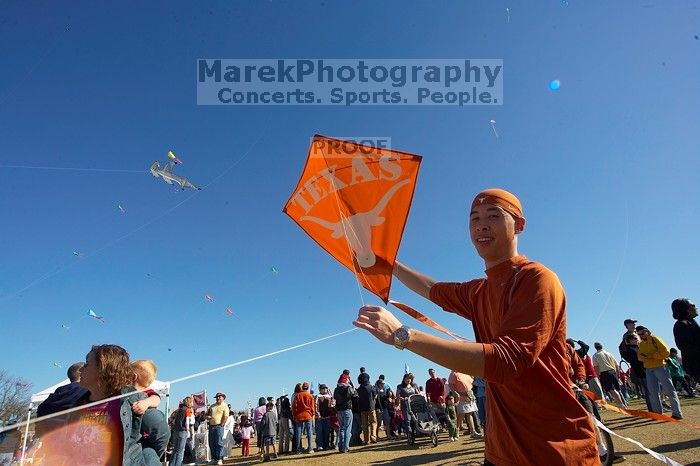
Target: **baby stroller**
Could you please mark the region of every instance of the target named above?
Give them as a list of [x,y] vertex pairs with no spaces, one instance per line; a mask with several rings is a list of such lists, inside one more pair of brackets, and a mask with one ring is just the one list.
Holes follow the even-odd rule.
[[423,435],[430,436],[432,443],[435,448],[438,444],[438,433],[440,429],[440,423],[436,415],[424,397],[419,394],[413,394],[408,397],[407,404],[407,412],[409,419],[406,421],[410,423],[410,432],[407,433],[407,440],[409,445],[414,445],[416,435]]

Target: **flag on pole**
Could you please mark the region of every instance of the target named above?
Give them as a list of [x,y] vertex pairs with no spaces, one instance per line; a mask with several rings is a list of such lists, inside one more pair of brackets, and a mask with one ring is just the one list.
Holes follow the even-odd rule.
[[193,399],[193,404],[194,412],[197,413],[201,411],[205,411],[207,406],[208,402],[206,394],[206,390],[196,393],[194,393],[191,395]]

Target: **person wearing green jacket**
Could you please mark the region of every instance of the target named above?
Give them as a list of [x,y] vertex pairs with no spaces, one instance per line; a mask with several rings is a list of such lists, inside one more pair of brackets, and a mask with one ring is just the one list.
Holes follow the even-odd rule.
[[671,400],[672,414],[673,419],[683,419],[678,395],[674,387],[668,370],[665,366],[665,359],[669,357],[670,353],[668,348],[661,338],[653,335],[649,329],[643,326],[636,326],[636,332],[641,340],[639,345],[638,356],[639,360],[644,364],[647,382],[647,393],[651,406],[651,411],[662,414],[662,408],[659,390],[659,384]]
[[677,387],[679,383],[686,391],[689,397],[695,397],[693,390],[686,378],[686,374],[680,361],[677,359],[678,353],[676,348],[671,348],[669,357],[665,360],[672,379],[673,385]]

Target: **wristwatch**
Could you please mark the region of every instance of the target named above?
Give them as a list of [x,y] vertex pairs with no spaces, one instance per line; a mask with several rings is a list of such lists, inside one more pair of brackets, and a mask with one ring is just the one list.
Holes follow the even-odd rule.
[[396,348],[403,350],[409,342],[411,334],[411,329],[406,326],[402,326],[395,331],[393,335],[393,343]]

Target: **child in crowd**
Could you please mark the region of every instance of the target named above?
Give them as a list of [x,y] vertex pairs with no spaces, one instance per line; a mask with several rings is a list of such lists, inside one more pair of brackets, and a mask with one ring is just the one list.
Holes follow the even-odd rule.
[[264,461],[268,461],[270,458],[270,445],[274,454],[273,458],[277,459],[277,455],[275,443],[275,438],[277,434],[278,421],[276,413],[274,411],[274,403],[270,402],[266,402],[266,411],[260,423],[260,427],[262,436],[262,444],[265,449]]
[[157,408],[160,403],[160,396],[153,390],[146,390],[154,381],[157,373],[157,368],[154,362],[150,360],[137,360],[130,364],[134,373],[134,381],[133,386],[138,390],[145,390],[144,393],[148,395],[148,399],[140,400],[132,404],[132,409],[135,414],[143,414],[149,408]]
[[386,397],[386,405],[389,416],[389,423],[388,427],[385,427],[387,438],[394,438],[395,434],[394,425],[393,421],[395,414],[395,398],[393,392],[389,390]]
[[618,376],[620,387],[620,391],[623,397],[624,401],[628,404],[630,399],[628,388],[628,374],[622,368],[621,364],[626,361],[621,361],[618,370]]
[[399,398],[395,398],[393,402],[394,414],[391,422],[392,430],[394,433],[394,437],[396,438],[400,437],[403,433],[403,426],[404,418],[403,413],[401,409],[401,402]]
[[136,390],[143,391],[149,397],[145,399],[137,401],[132,404],[132,411],[136,414],[142,415],[141,422],[141,431],[142,437],[140,441],[144,449],[151,448],[160,456],[161,452],[159,446],[161,442],[165,443],[170,436],[170,430],[160,429],[161,421],[165,421],[165,415],[156,409],[160,403],[160,396],[153,390],[149,388],[155,379],[157,372],[157,368],[155,364],[152,360],[137,360],[131,363],[131,368],[134,374],[133,386]]
[[669,357],[665,360],[666,366],[670,373],[674,387],[678,390],[680,387],[684,388],[689,398],[690,397],[695,397],[693,389],[686,379],[686,374],[682,365],[678,358],[678,352],[676,348],[670,348]]
[[450,441],[455,441],[459,437],[459,433],[457,427],[457,415],[454,397],[451,393],[446,399],[447,423],[448,430],[449,436]]
[[254,430],[252,424],[244,414],[241,419],[241,425],[240,429],[242,448],[242,456],[246,457],[250,455],[250,440]]
[[339,433],[340,425],[336,408],[332,404],[330,412],[330,431],[329,448],[335,449]]
[[240,445],[242,442],[241,435],[241,431],[240,429],[241,427],[239,423],[235,423],[237,424],[234,424],[233,433],[234,440],[236,444],[236,445]]

